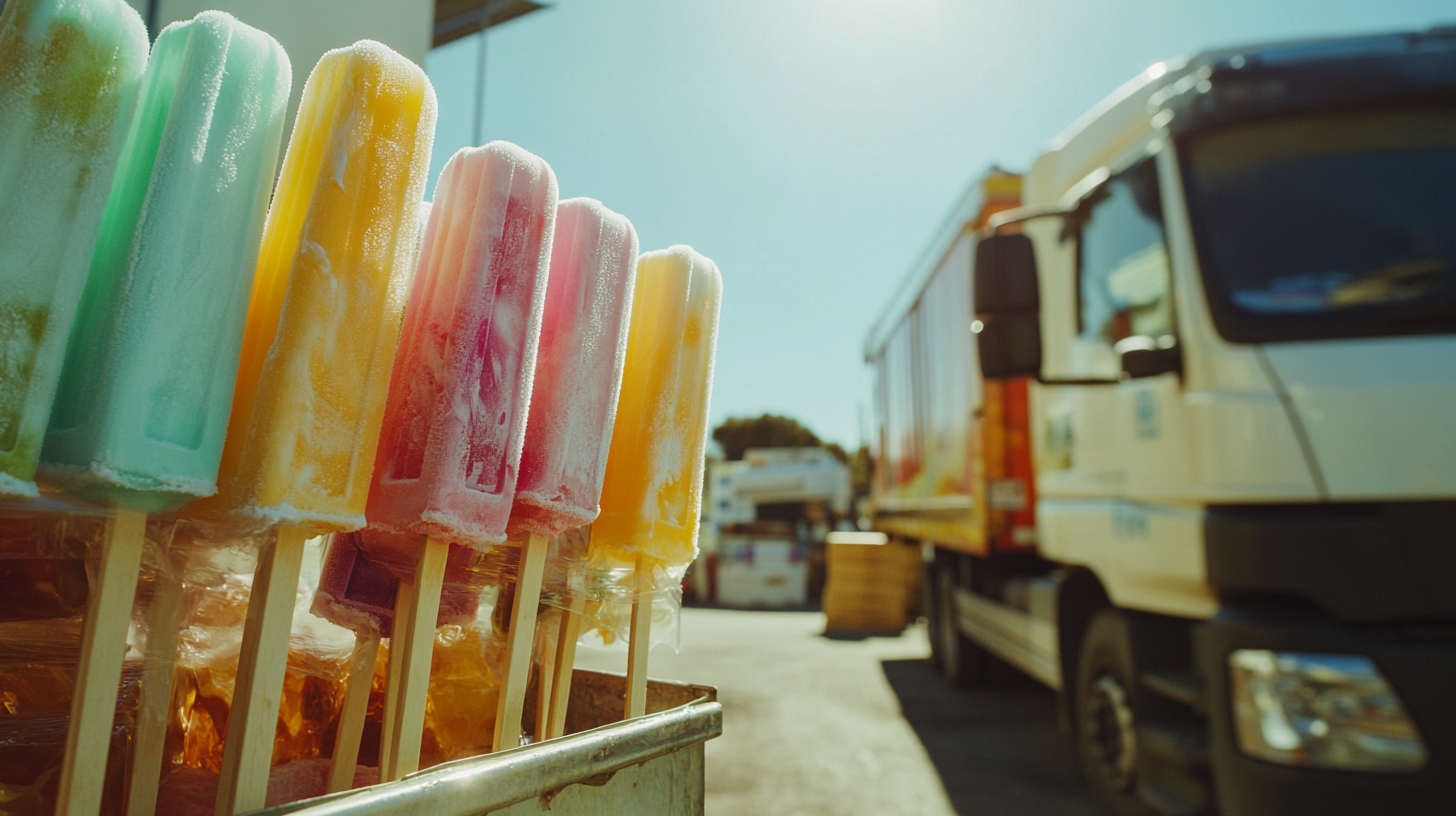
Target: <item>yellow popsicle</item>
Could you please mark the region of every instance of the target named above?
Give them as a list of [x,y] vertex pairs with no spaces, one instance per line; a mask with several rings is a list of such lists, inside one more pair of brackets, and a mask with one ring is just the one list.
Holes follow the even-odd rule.
[[435,125],[435,95],[422,69],[378,42],[362,41],[325,54],[309,77],[266,225],[245,328],[239,370],[215,496],[192,503],[182,513],[195,517],[239,521],[273,530],[262,545],[247,617],[214,812],[228,816],[264,807],[292,608],[305,538],[313,534],[361,528],[395,347],[419,245],[419,219]]
[[246,325],[238,377],[216,495],[190,505],[189,515],[304,527],[313,533],[361,528],[392,361],[418,247],[419,218],[435,123],[435,95],[422,69],[379,43],[363,41],[325,54],[308,79],[266,227]]
[[639,260],[619,406],[608,457],[599,518],[592,524],[591,550],[625,566],[635,565],[638,554],[665,568],[684,567],[695,557],[710,395],[722,283],[716,264],[689,248],[681,245],[643,254]]

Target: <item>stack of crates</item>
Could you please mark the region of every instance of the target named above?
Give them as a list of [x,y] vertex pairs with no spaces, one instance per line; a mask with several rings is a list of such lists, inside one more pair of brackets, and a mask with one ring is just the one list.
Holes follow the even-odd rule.
[[827,536],[827,578],[822,601],[827,631],[871,631],[898,632],[905,627],[917,599],[921,559],[919,548],[891,541],[882,532],[837,532]]

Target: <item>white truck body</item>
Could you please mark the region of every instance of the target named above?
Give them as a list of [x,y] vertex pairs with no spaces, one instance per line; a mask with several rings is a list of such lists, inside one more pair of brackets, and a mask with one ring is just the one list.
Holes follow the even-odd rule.
[[[987,384],[1030,378],[1028,430],[1034,463],[1035,551],[972,550],[908,531],[937,527],[907,519],[889,495],[876,506],[886,532],[920,540],[928,554],[927,601],[935,655],[948,677],[984,683],[1004,661],[1056,689],[1094,788],[1110,812],[1181,814],[1440,812],[1455,794],[1456,738],[1456,531],[1456,30],[1430,32],[1230,49],[1155,65],[1114,92],[1051,144],[1022,179],[1021,208],[995,216],[976,236],[972,314],[980,366],[966,375]],[[882,366],[893,324],[882,319],[866,352]],[[880,371],[881,391],[902,380]],[[904,398],[881,392],[880,406]]]

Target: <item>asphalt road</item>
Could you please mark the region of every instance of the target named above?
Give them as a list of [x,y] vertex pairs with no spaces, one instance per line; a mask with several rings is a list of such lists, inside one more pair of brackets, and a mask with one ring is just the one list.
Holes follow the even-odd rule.
[[[767,612],[688,608],[682,614],[681,653],[654,647],[649,676],[715,685],[724,708],[724,735],[707,746],[707,816],[842,816],[902,814],[909,816],[1096,816],[1098,812],[1081,777],[1069,742],[1056,729],[1052,693],[1029,681],[994,690],[968,691],[953,689],[930,670],[924,629],[914,626],[899,637],[825,638],[822,615],[812,612]],[[579,666],[623,671],[626,653],[582,647]]]

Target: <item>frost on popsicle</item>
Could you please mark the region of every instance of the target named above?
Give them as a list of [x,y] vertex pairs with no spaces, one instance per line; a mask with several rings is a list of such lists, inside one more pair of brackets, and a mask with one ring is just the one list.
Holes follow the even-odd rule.
[[436,98],[422,69],[377,42],[365,41],[325,54],[308,79],[265,230],[248,315],[216,497],[192,504],[191,511],[206,517],[228,516],[263,523],[293,523],[319,531],[361,528],[394,348],[418,245],[420,207],[434,130]]
[[444,541],[483,547],[504,541],[526,426],[556,213],[557,191],[555,175],[543,160],[510,143],[494,142],[481,148],[464,148],[453,156],[442,173],[395,361],[368,510],[371,526],[401,534],[428,535]]
[[11,0],[0,14],[0,494],[34,495],[33,478],[58,379],[65,346],[85,280],[132,97],[146,61],[148,37],[137,13],[122,0]]
[[[66,512],[64,503],[48,497],[0,507],[0,803],[6,816],[49,816],[57,811],[58,785],[81,655],[83,620],[91,587],[87,577],[88,552],[102,536],[106,521],[104,515]],[[165,576],[172,524],[148,523],[142,548],[136,603],[117,613],[130,623],[122,642],[113,643],[122,659],[118,686],[111,688],[116,709],[106,714],[109,727],[99,739],[108,742],[108,756],[86,769],[101,785],[97,816],[123,816],[128,764],[145,712],[140,706],[147,687],[145,645],[149,638],[155,591]]]
[[72,336],[42,457],[45,476],[91,498],[153,512],[212,493],[225,434],[243,326],[278,155],[292,74],[287,56],[273,38],[221,12],[211,11],[169,26],[160,34],[145,72]]
[[[161,789],[155,813],[188,816],[213,813],[219,771],[236,700],[237,666],[243,643],[243,625],[256,577],[245,572],[256,560],[256,538],[233,539],[217,528],[183,522],[170,553],[178,588],[184,599],[168,723]],[[324,794],[330,748],[356,643],[354,635],[308,613],[313,571],[307,570],[297,588],[285,670],[279,690],[279,715],[272,745],[274,766],[269,774],[267,802],[272,806]],[[377,781],[371,769],[360,768],[356,778],[367,785]]]

